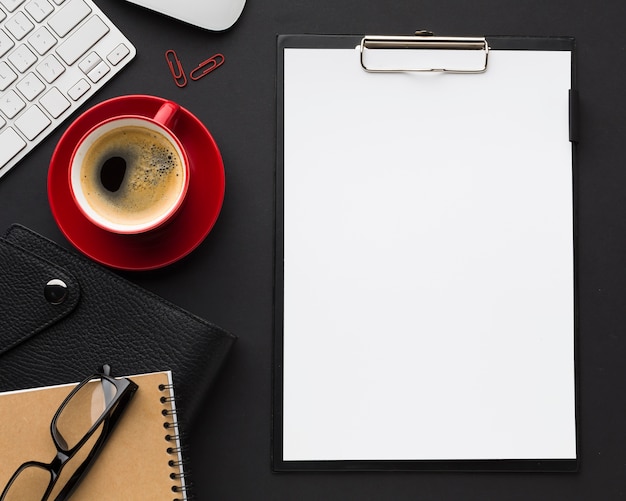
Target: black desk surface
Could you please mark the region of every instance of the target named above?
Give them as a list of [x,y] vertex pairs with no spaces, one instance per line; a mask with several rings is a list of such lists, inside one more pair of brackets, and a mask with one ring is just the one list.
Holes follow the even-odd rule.
[[[626,80],[625,1],[539,0],[516,1],[488,0],[409,1],[357,0],[249,0],[241,19],[227,33],[213,34],[171,20],[119,0],[95,0],[138,48],[137,58],[82,109],[117,95],[140,93],[171,98],[196,114],[209,128],[222,151],[226,173],[226,199],[217,225],[200,247],[183,260],[165,269],[142,273],[123,273],[127,278],[239,335],[238,343],[188,437],[196,492],[200,500],[402,500],[553,500],[626,499],[626,296]],[[273,180],[275,161],[275,99],[276,35],[280,33],[368,34],[409,34],[424,27],[442,35],[569,35],[577,38],[581,119],[578,190],[579,384],[579,436],[580,470],[576,473],[272,473],[270,464],[272,375]],[[69,247],[50,214],[45,188],[49,158],[66,125],[62,126],[0,182],[0,228],[17,221]],[[218,51],[227,57],[223,68],[181,90],[172,82],[163,55],[167,49],[175,49],[188,69]]]

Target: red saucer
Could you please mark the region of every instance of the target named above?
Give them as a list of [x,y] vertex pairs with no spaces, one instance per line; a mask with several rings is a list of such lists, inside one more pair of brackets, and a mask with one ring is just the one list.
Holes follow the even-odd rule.
[[225,187],[225,175],[221,155],[215,141],[201,121],[183,107],[173,130],[187,150],[190,162],[190,182],[188,194],[182,207],[174,219],[161,229],[141,235],[120,235],[108,232],[94,225],[84,217],[73,201],[68,180],[68,170],[73,148],[85,132],[104,119],[121,114],[131,114],[153,116],[165,100],[157,97],[142,95],[130,95],[110,99],[91,108],[78,117],[63,134],[53,154],[48,174],[48,197],[53,216],[64,235],[76,248],[92,259],[110,267],[128,270],[148,270],[166,266],[184,257],[197,247],[213,228],[222,207]]

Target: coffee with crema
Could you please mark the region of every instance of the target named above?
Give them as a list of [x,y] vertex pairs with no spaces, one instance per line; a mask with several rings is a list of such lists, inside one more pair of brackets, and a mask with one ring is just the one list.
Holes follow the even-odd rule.
[[129,225],[143,224],[153,220],[166,213],[181,193],[185,181],[184,166],[179,154],[168,138],[157,132],[141,126],[129,125],[109,131],[96,140],[89,148],[83,160],[80,170],[82,190],[89,205],[104,218],[116,224]]

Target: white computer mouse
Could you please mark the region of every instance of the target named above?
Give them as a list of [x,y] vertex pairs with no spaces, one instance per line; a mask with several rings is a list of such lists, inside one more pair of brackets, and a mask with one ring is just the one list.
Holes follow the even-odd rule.
[[245,0],[127,0],[127,1],[158,12],[168,16],[199,27],[205,29],[213,31],[222,31],[228,29],[237,21],[241,14],[245,5]]

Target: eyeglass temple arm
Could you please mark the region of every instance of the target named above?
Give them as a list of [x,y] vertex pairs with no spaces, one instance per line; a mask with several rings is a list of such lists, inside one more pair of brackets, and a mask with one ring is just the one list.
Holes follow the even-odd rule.
[[126,392],[118,402],[111,414],[102,423],[103,429],[101,434],[93,448],[81,466],[77,468],[71,477],[55,499],[54,501],[65,501],[70,497],[74,490],[78,487],[80,479],[87,473],[93,464],[96,457],[100,452],[103,446],[122,415],[125,408],[129,400],[134,396],[137,386],[131,382],[135,388]]

